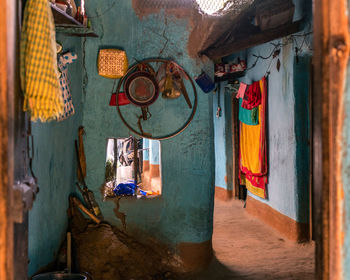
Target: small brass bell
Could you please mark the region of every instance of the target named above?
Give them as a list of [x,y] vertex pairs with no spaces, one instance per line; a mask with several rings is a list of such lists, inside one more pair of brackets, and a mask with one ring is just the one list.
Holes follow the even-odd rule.
[[[167,67],[165,79],[165,81],[164,82],[164,77],[160,82],[162,93],[162,97],[168,99],[175,99],[179,97],[180,97],[181,94],[180,87],[176,85],[176,83],[174,80],[174,76],[171,67],[173,67],[169,64]],[[163,87],[163,82],[164,84],[164,90]]]

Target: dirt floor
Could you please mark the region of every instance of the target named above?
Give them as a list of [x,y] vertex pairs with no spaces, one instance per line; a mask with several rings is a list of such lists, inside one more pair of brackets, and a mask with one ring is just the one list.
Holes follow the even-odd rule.
[[241,201],[224,202],[217,200],[215,203],[213,245],[215,256],[209,267],[201,273],[194,275],[174,273],[174,270],[178,265],[166,248],[158,245],[157,243],[145,245],[138,242],[120,230],[106,224],[98,226],[92,223],[86,224],[86,220],[76,211],[72,212],[71,224],[78,271],[88,271],[95,279],[102,280],[218,280],[240,279],[255,280],[272,280],[305,279],[310,280],[314,279],[314,245],[310,243],[297,244],[287,240],[273,229],[246,213]]
[[216,280],[241,279],[257,280],[284,279],[305,279],[310,280],[314,279],[314,243],[308,243],[297,244],[287,240],[277,232],[268,226],[246,213],[242,201],[236,201],[224,202],[217,200],[215,202],[214,223],[213,246],[215,253],[215,257],[208,269],[200,274],[185,279]]

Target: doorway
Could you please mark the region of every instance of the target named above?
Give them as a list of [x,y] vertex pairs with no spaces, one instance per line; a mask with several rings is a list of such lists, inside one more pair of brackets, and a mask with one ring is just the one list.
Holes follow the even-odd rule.
[[[268,263],[282,274],[278,276],[271,271],[267,273],[261,265],[260,269],[269,277],[284,279],[292,276],[299,280],[304,270],[306,279],[312,275],[314,264],[313,252],[314,246],[310,240],[310,225],[311,221],[310,204],[310,174],[312,169],[311,160],[311,121],[310,117],[311,107],[310,97],[311,93],[311,64],[312,52],[310,48],[311,40],[309,30],[303,30],[298,34],[251,48],[237,55],[246,57],[248,64],[246,75],[238,80],[221,85],[225,102],[221,103],[222,111],[222,118],[215,118],[214,123],[215,135],[220,135],[220,130],[225,122],[226,142],[231,144],[230,148],[225,151],[221,141],[217,141],[215,146],[217,154],[226,154],[225,163],[219,162],[226,172],[231,172],[232,185],[228,179],[225,185],[220,185],[222,180],[216,178],[213,246],[217,254],[221,254],[220,244],[215,240],[231,228],[241,228],[247,231],[233,231],[227,236],[233,236],[226,242],[235,249],[237,254],[244,255],[245,251],[238,253],[240,244],[252,255],[258,255],[260,248],[265,248],[264,261]],[[239,112],[241,104],[237,98],[239,89],[243,86],[250,87],[254,82],[266,80],[267,86],[265,116],[261,113],[260,107],[259,122],[247,125],[246,131],[255,127],[260,130],[255,135],[252,131],[249,137],[257,136],[258,143],[247,143],[246,154],[258,145],[257,150],[261,147],[261,123],[265,122],[265,133],[267,173],[260,177],[266,176],[267,182],[263,189],[258,185],[249,185],[243,181],[240,172],[245,171],[242,161],[241,139],[243,131],[241,123],[248,122],[245,117],[251,118],[251,112],[246,116]],[[301,269],[288,272],[273,259],[281,258],[283,251],[274,250],[283,246],[267,249],[263,240],[274,235],[263,231],[258,235],[261,221],[279,234],[276,240],[280,239],[294,249],[287,254],[291,256],[290,262]],[[269,57],[269,53],[276,54],[275,58],[262,59],[252,66],[258,53],[263,57]],[[235,260],[220,259],[224,263],[229,263],[234,270]],[[243,203],[233,200],[229,194],[229,190],[233,190],[233,197],[243,199]],[[301,47],[301,42],[307,42],[296,55],[296,46]],[[298,262],[307,263],[308,267],[298,266]],[[222,169],[215,175],[221,177]],[[250,260],[251,265],[259,257]],[[223,217],[227,218],[227,228]],[[245,240],[248,235],[253,240]],[[246,156],[246,165],[250,158]],[[298,247],[302,241],[304,247]],[[231,127],[230,134],[226,132]],[[246,270],[251,270],[248,264]],[[274,244],[273,239],[268,242]],[[237,58],[233,55],[231,59]],[[219,201],[223,199],[227,202]]]
[[[343,246],[344,236],[342,230],[344,226],[342,218],[343,204],[343,183],[335,178],[341,178],[342,149],[338,143],[342,143],[343,111],[345,87],[345,75],[347,68],[349,43],[348,32],[348,16],[343,12],[348,10],[347,1],[316,0],[314,8],[314,47],[314,63],[315,75],[314,88],[315,96],[313,104],[313,140],[314,155],[313,174],[315,217],[314,222],[316,229],[316,270],[318,279],[340,279],[343,271]],[[2,55],[0,99],[5,109],[1,110],[3,125],[1,141],[1,147],[3,161],[1,167],[2,173],[0,187],[0,208],[3,214],[0,219],[0,238],[5,246],[0,246],[0,279],[13,279],[14,265],[13,252],[14,248],[13,227],[14,220],[9,210],[13,207],[13,176],[12,159],[8,156],[11,152],[14,140],[13,133],[14,124],[11,122],[14,118],[13,103],[15,99],[14,85],[16,85],[14,78],[15,54],[11,51],[16,32],[14,23],[18,9],[14,3],[2,1],[0,5],[3,14],[1,18],[0,31],[1,40],[0,51]],[[336,167],[332,170],[330,166]]]

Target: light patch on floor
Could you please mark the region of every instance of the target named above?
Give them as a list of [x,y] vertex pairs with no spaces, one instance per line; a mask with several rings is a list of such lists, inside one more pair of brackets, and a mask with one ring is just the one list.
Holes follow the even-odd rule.
[[232,201],[226,202],[215,200],[214,221],[213,247],[215,252],[215,257],[208,269],[199,275],[192,276],[185,279],[217,280],[240,279],[257,280],[286,279],[310,280],[314,279],[314,243],[308,243],[297,244],[287,240],[277,232],[268,226],[246,213],[242,201]]

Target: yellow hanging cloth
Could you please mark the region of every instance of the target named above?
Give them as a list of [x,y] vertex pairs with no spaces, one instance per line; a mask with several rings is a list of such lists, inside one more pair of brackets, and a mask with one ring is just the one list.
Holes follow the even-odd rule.
[[[240,132],[241,134],[241,162],[242,166],[246,167],[253,173],[261,173],[261,162],[259,157],[260,153],[260,144],[261,122],[257,125],[248,125],[241,122]],[[259,105],[259,121],[261,117],[261,105]]]
[[262,198],[266,198],[267,171],[266,152],[265,118],[266,90],[266,79],[264,78],[258,82],[261,88],[262,98],[261,105],[258,106],[259,114],[259,125],[250,125],[240,122],[240,182],[242,185],[246,185],[247,189],[252,193]]
[[22,31],[21,35],[20,56],[21,87],[24,93],[24,105],[23,110],[29,112],[33,121],[39,119],[43,122],[55,119],[59,116],[59,113],[63,113],[63,102],[60,90],[58,76],[56,51],[55,30],[51,9],[47,0],[28,0],[25,7]]

